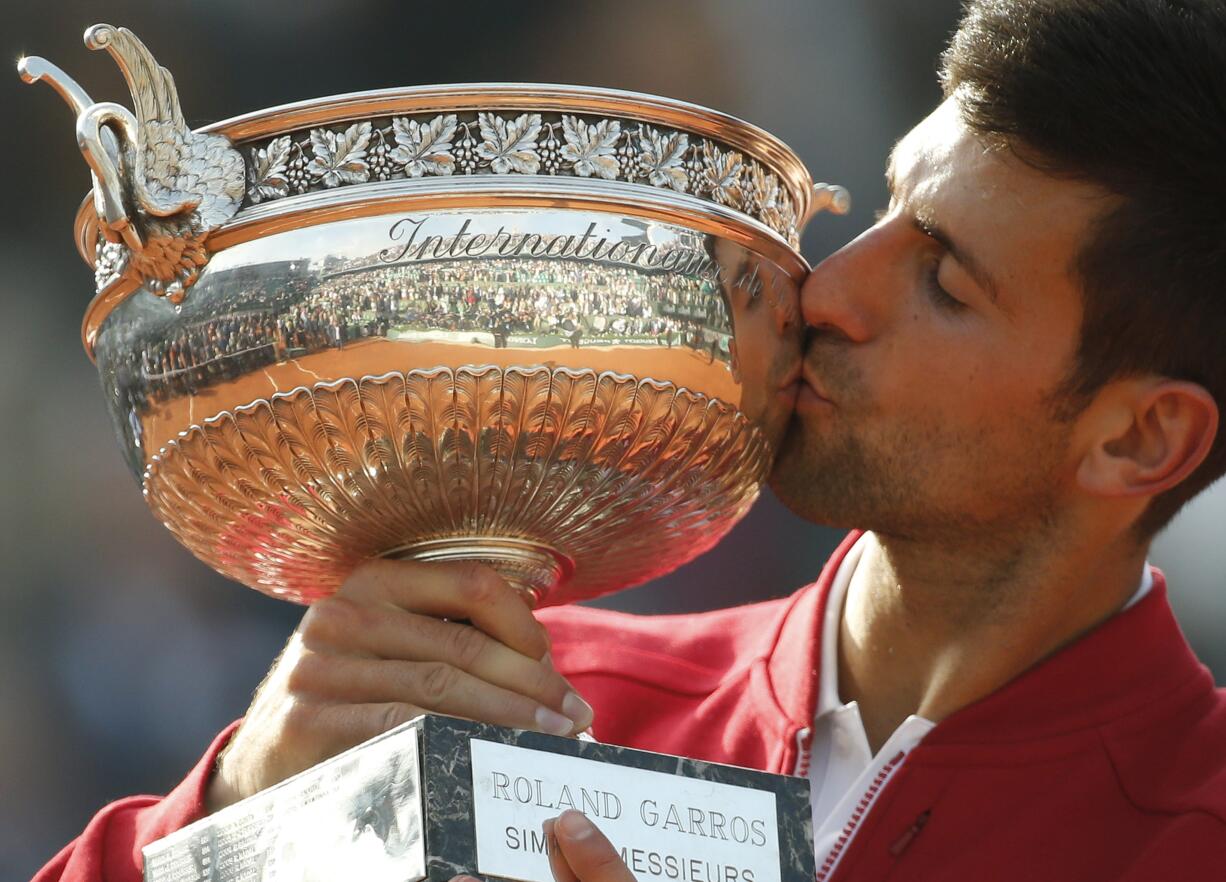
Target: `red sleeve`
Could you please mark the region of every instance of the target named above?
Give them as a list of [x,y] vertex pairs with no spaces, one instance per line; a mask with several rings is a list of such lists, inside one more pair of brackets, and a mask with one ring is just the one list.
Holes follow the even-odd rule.
[[71,842],[34,876],[34,882],[141,882],[143,875],[141,848],[202,817],[204,813],[204,796],[218,756],[237,728],[237,722],[227,727],[214,741],[201,759],[184,780],[165,797],[132,796],[107,805],[94,816],[80,836]]

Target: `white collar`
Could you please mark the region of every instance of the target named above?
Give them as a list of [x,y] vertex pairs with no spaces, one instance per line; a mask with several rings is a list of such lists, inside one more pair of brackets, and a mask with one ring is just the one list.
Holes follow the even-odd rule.
[[838,642],[845,599],[850,582],[863,553],[869,533],[866,532],[855,542],[842,561],[829,589],[822,625],[821,660],[819,673],[820,679],[816,717],[841,708],[845,705],[839,698],[838,683]]

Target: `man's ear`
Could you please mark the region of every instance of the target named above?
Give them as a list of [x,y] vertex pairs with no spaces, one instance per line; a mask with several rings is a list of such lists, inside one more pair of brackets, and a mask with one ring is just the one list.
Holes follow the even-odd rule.
[[1149,377],[1116,381],[1090,417],[1092,438],[1078,468],[1077,479],[1083,489],[1100,496],[1155,496],[1179,484],[1192,474],[1209,453],[1218,430],[1219,414],[1217,404],[1207,390],[1195,383],[1164,378]]

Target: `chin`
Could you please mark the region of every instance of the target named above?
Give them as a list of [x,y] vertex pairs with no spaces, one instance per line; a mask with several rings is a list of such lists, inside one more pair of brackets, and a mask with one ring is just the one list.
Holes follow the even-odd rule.
[[829,488],[819,483],[819,479],[809,474],[807,470],[794,468],[787,451],[782,449],[767,480],[767,485],[782,504],[795,515],[814,524],[835,528],[851,529],[855,527],[846,519],[847,507],[838,505],[830,497]]
[[858,441],[844,436],[815,439],[808,425],[798,416],[793,416],[784,433],[767,484],[779,500],[794,514],[812,523],[839,529],[867,528],[870,523],[880,519],[879,502],[891,494],[883,493],[883,484],[895,486],[898,482],[881,473],[878,463]]

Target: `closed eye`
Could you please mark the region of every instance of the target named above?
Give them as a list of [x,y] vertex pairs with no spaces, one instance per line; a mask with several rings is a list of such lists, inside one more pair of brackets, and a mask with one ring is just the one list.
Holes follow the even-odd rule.
[[950,294],[939,282],[940,259],[931,262],[925,270],[925,277],[924,282],[929,298],[938,309],[949,312],[958,312],[966,309],[967,305]]

